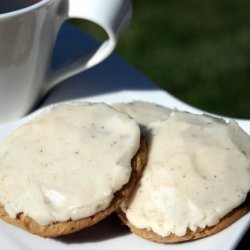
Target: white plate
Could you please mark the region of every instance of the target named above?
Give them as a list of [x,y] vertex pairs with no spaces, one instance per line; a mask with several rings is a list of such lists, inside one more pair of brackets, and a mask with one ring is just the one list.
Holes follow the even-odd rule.
[[[166,245],[150,242],[137,237],[129,232],[125,226],[121,226],[119,221],[114,215],[104,221],[90,228],[68,236],[60,237],[56,239],[44,239],[30,234],[13,226],[0,221],[0,250],[27,250],[31,249],[42,250],[95,250],[99,249],[106,250],[148,249],[153,250],[165,250],[169,249],[178,250],[186,250],[190,249],[195,250],[225,250],[234,249],[248,227],[250,223],[250,214],[248,214],[226,229],[221,232],[207,238],[191,242],[172,245]],[[76,77],[70,79],[57,87],[47,98],[43,105],[45,106],[55,102],[59,102],[71,99],[79,98],[86,101],[103,101],[108,103],[117,102],[126,102],[134,100],[141,100],[153,102],[170,107],[197,113],[203,112],[181,102],[169,94],[161,90],[146,78],[118,57],[113,55],[102,64]],[[62,41],[57,50],[57,58],[64,57],[68,55],[62,55],[61,51],[68,53],[70,46],[75,54],[84,50],[81,46],[82,38],[86,41],[93,42],[90,38],[70,26],[65,26],[61,36]],[[35,115],[41,111],[38,111],[28,116],[15,122],[0,124],[0,142],[4,140],[12,131]],[[250,121],[238,120],[240,125],[246,132],[250,133]],[[70,37],[74,37],[74,44],[72,44],[72,39],[66,39]]]
[[[121,226],[119,221],[114,215],[99,224],[90,228],[69,236],[60,237],[56,239],[44,239],[30,234],[0,221],[1,249],[16,250],[25,250],[30,249],[45,250],[52,250],[56,249],[65,250],[78,250],[107,249],[111,250],[144,249],[144,250],[151,249],[157,250],[164,249],[182,250],[193,249],[191,250],[200,249],[206,250],[219,249],[233,249],[237,244],[248,227],[250,220],[250,214],[248,214],[228,228],[217,234],[207,238],[187,243],[171,245],[164,245],[150,242],[139,238],[132,234],[123,226]],[[176,107],[182,110],[187,110],[197,113],[201,112],[192,108],[176,100],[163,91],[156,90],[147,92],[139,91],[132,91],[117,93],[102,95],[95,97],[80,99],[90,101],[104,101],[110,103],[120,101],[125,102],[137,99],[148,101],[153,101],[157,100],[157,103],[172,107]],[[0,125],[0,142],[16,128],[40,112],[40,110],[33,114],[16,122]],[[246,126],[246,122],[242,122],[243,126]]]

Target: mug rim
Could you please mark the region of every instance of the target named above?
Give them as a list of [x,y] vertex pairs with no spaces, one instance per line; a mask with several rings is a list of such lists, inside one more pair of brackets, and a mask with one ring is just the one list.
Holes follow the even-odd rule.
[[0,14],[0,21],[2,18],[6,18],[19,15],[26,13],[33,10],[34,9],[38,8],[44,5],[48,2],[52,0],[40,0],[40,1],[36,3],[26,7],[16,10]]

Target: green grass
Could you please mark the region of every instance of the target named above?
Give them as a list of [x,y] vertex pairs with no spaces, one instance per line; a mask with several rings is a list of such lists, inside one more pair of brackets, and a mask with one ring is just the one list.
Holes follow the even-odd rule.
[[[130,25],[121,38],[116,51],[129,62],[160,86],[187,103],[208,111],[229,116],[245,118],[250,118],[250,4],[249,0],[173,0],[136,0],[134,4],[133,18]],[[74,22],[93,34],[102,39],[104,33],[92,25],[86,25],[79,21]]]

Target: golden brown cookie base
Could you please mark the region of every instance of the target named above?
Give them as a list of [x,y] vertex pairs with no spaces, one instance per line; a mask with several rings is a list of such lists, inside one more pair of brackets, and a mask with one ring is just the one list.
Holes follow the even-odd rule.
[[113,200],[108,208],[90,217],[85,218],[77,220],[71,220],[64,222],[56,222],[51,224],[47,226],[41,226],[31,218],[21,213],[15,218],[11,218],[7,213],[2,205],[0,203],[0,218],[9,223],[19,227],[31,233],[44,237],[55,237],[61,235],[69,234],[80,230],[95,224],[101,220],[105,218],[117,209],[122,201],[129,196],[141,174],[143,169],[146,164],[147,156],[147,149],[146,140],[142,137],[140,148],[137,153],[133,158],[131,162],[132,167],[132,171],[130,179],[128,183],[120,190],[116,193]]
[[129,227],[131,232],[132,232],[138,236],[143,238],[149,240],[161,243],[175,243],[187,241],[194,240],[212,235],[224,229],[229,226],[242,217],[250,211],[250,197],[248,196],[247,200],[240,206],[236,208],[227,215],[221,219],[219,223],[213,226],[205,228],[206,229],[200,229],[195,232],[194,232],[190,230],[187,231],[186,235],[180,237],[173,234],[170,235],[166,237],[162,237],[159,235],[150,230],[143,229],[139,229],[132,225],[131,224],[127,219],[125,214],[120,210],[122,209],[118,209],[117,213],[120,218],[123,222],[123,223]]

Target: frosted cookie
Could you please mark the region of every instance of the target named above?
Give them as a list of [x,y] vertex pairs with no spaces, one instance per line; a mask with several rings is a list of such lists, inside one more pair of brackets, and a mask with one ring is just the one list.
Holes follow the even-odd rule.
[[19,128],[4,142],[0,146],[0,217],[7,222],[18,226],[32,233],[45,237],[53,237],[74,232],[94,224],[101,220],[117,209],[122,200],[127,197],[133,188],[146,162],[146,146],[144,140],[140,141],[140,130],[136,122],[126,115],[104,104],[75,103],[71,104],[60,104],[44,112],[26,124]]
[[122,112],[126,113],[134,119],[140,124],[145,126],[151,122],[158,120],[163,120],[169,117],[171,111],[172,110],[163,106],[152,103],[140,101],[133,101],[135,102],[125,103],[117,103],[112,106],[114,107]]
[[123,222],[129,226],[131,231],[143,238],[164,243],[172,243],[201,238],[215,233],[225,228],[244,215],[250,210],[248,195],[250,188],[250,137],[233,120],[227,123],[221,119],[214,118],[207,116],[202,116],[181,112],[173,111],[167,119],[149,123],[146,128],[152,133],[148,134],[149,146],[148,161],[142,176],[129,200],[123,203],[118,213]]

